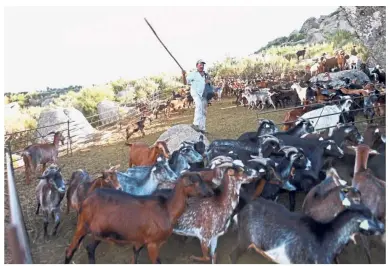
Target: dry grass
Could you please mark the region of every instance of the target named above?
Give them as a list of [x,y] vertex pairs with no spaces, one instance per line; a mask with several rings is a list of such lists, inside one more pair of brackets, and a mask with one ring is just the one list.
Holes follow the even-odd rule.
[[[76,223],[76,216],[73,210],[68,216],[63,212],[59,229],[59,235],[46,241],[43,240],[43,224],[41,215],[35,216],[36,201],[35,196],[35,187],[39,181],[35,180],[27,186],[23,177],[23,172],[17,171],[16,181],[27,230],[29,234],[34,263],[52,264],[63,263],[65,249],[69,244],[72,237]],[[80,168],[85,169],[91,174],[98,172],[111,165],[121,164],[120,170],[127,169],[128,147],[124,145],[125,126],[120,130],[114,126],[107,131],[107,139],[101,141],[101,145],[96,144],[73,153],[73,156],[64,156],[60,158],[59,162],[66,165],[63,169],[63,173],[66,180],[70,179],[71,173]],[[254,131],[257,127],[257,111],[253,111],[243,107],[236,107],[231,103],[233,99],[228,99],[220,103],[215,103],[208,108],[207,129],[210,133],[207,137],[211,140],[222,138],[236,138],[241,134],[247,131]],[[198,240],[192,240],[185,244],[181,237],[173,235],[163,247],[161,251],[161,258],[163,263],[193,263],[187,258],[191,255],[200,255],[201,251]],[[140,133],[135,133],[133,140],[142,140],[151,145],[168,127],[177,124],[191,124],[193,117],[193,109],[188,109],[180,116],[174,116],[167,120],[153,121],[152,125],[147,124],[146,129],[147,136],[139,139]],[[98,263],[128,263],[132,254],[131,246],[120,247],[103,243],[97,248],[96,257]],[[231,232],[219,240],[217,252],[219,263],[229,263],[228,255],[232,249],[236,239],[235,233]],[[362,261],[366,261],[361,247],[351,246],[341,256],[342,263],[349,263],[350,258],[355,263],[358,256]],[[250,252],[241,258],[239,263],[270,263],[263,258]],[[77,263],[87,263],[87,256],[82,244],[72,260]],[[373,263],[384,263],[383,249],[373,250]],[[279,112],[262,116],[280,123],[285,112]],[[141,251],[140,263],[149,263],[146,251]],[[5,249],[5,262],[9,264],[10,260],[9,252]],[[297,207],[301,204],[304,195],[299,195],[297,199]],[[8,211],[5,209],[5,222],[8,222]],[[49,233],[54,224],[50,220]],[[62,210],[65,210],[65,199],[62,204]],[[9,206],[6,198],[5,206]],[[286,200],[282,198],[282,202]]]

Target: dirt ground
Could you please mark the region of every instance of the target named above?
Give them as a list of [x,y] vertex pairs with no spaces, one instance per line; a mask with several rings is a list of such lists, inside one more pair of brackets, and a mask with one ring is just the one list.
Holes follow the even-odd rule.
[[[43,240],[43,221],[41,215],[35,215],[36,206],[35,193],[35,186],[39,183],[35,179],[30,185],[26,186],[23,172],[16,171],[17,186],[27,229],[29,235],[34,263],[51,264],[64,263],[65,249],[69,244],[74,232],[76,221],[75,211],[71,211],[70,215],[62,214],[58,235],[46,241]],[[80,168],[85,169],[91,174],[97,173],[104,168],[108,168],[110,163],[114,165],[121,164],[120,171],[127,169],[128,147],[124,145],[124,129],[118,134],[114,135],[106,145],[93,146],[81,151],[74,152],[72,156],[65,156],[60,158],[59,163],[64,164],[63,173],[66,180],[70,179],[71,173]],[[245,131],[255,131],[257,127],[257,111],[253,111],[243,107],[235,107],[232,103],[232,98],[219,103],[215,103],[208,108],[207,129],[210,133],[208,137],[210,141],[219,138],[236,138]],[[198,239],[191,238],[186,241],[180,236],[172,235],[162,248],[160,253],[161,263],[195,263],[188,258],[192,255],[201,256],[201,249]],[[103,243],[96,250],[96,263],[119,264],[129,264],[132,254],[132,246],[119,246],[111,244]],[[168,120],[154,121],[151,125],[147,125],[146,133],[149,134],[141,140],[151,144],[170,126],[176,124],[191,123],[193,115],[193,109],[185,110],[184,115],[174,116]],[[236,233],[230,230],[227,234],[219,238],[217,250],[217,263],[230,263],[228,255],[236,244]],[[349,244],[340,255],[340,263],[367,263],[367,259],[361,245],[355,245]],[[385,263],[385,249],[374,236],[370,241],[370,246],[372,257],[372,262],[380,264]],[[247,264],[262,263],[271,263],[253,251],[249,251],[240,258],[239,263]],[[82,243],[73,259],[73,263],[88,263],[87,254]],[[284,115],[284,111],[260,116],[280,122]],[[145,249],[140,252],[139,263],[150,263]],[[297,203],[297,209],[303,203],[304,194],[298,194]],[[8,200],[6,196],[5,205],[5,219],[6,225],[8,220]],[[10,263],[10,254],[6,247],[5,254],[5,263]],[[279,201],[287,206],[287,197],[283,194]],[[65,211],[65,199],[62,203],[62,210]],[[49,223],[49,233],[53,224]],[[139,137],[139,132],[134,135]],[[7,247],[7,239],[4,243]]]

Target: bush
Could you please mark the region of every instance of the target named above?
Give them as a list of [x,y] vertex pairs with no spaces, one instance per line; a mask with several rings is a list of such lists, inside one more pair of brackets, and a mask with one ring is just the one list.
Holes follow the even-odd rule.
[[105,85],[101,86],[98,86],[90,88],[83,88],[78,94],[77,92],[76,104],[76,108],[82,111],[82,112],[86,117],[91,116],[97,113],[97,104],[102,101],[106,99],[109,100],[113,100],[114,98],[114,92],[111,86],[109,85]]
[[6,115],[5,118],[5,129],[7,133],[9,133],[31,129],[33,129],[37,127],[37,118],[38,120],[40,114],[44,109],[45,108],[37,107],[28,107],[30,108],[20,109],[20,111],[15,111],[10,115]]
[[356,35],[348,31],[342,30],[337,30],[335,33],[326,35],[325,37],[329,43],[330,42],[333,43],[334,48],[339,49],[351,42],[357,42],[357,40]]

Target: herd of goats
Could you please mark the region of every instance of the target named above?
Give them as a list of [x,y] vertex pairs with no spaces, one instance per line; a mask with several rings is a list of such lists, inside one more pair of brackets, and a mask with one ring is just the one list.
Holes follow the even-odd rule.
[[[32,144],[22,152],[28,184],[39,163],[43,165],[43,171],[36,189],[37,213],[42,209],[44,222],[44,236],[48,237],[49,214],[55,219],[51,235],[56,235],[60,223],[61,203],[66,193],[67,213],[72,209],[77,212],[77,225],[65,255],[65,263],[70,263],[75,252],[86,235],[93,236],[85,246],[90,264],[95,262],[95,250],[102,241],[133,245],[132,263],[137,263],[140,252],[146,246],[151,263],[160,263],[160,249],[172,234],[200,239],[202,257],[191,256],[191,260],[216,263],[218,238],[226,233],[231,225],[237,233],[237,241],[229,256],[232,263],[236,263],[245,250],[252,249],[271,261],[278,263],[338,263],[338,256],[349,242],[362,245],[371,264],[371,258],[368,240],[381,235],[380,242],[385,246],[385,164],[385,128],[373,123],[368,123],[363,133],[354,125],[354,104],[365,106],[364,110],[373,109],[384,113],[383,104],[369,108],[367,99],[375,89],[371,83],[361,88],[346,88],[324,95],[317,91],[313,98],[315,103],[333,94],[339,98],[332,98],[333,104],[317,106],[306,105],[286,113],[284,126],[280,130],[273,120],[261,119],[257,131],[246,132],[236,139],[217,139],[206,146],[202,134],[196,142],[183,141],[177,150],[169,151],[167,143],[169,139],[157,141],[152,147],[142,142],[125,143],[129,146],[129,167],[126,172],[117,171],[119,166],[114,166],[102,172],[98,178],[92,178],[84,169],[73,171],[70,180],[65,181],[58,163],[58,147],[64,139],[60,132],[54,133],[53,144]],[[249,89],[238,95],[237,100],[251,106],[268,101],[291,104],[293,94],[274,100],[269,89],[257,93]],[[305,193],[302,211],[295,212],[296,192]],[[289,209],[277,202],[279,196],[284,193],[289,193]],[[299,84],[294,84],[297,100],[306,104]],[[350,96],[355,93],[365,96],[358,99]],[[255,94],[261,98],[252,99],[250,95]],[[357,234],[362,241],[356,242]]]
[[[22,153],[27,185],[36,173],[38,165],[42,164],[42,174],[36,177],[40,180],[36,188],[37,213],[43,211],[44,237],[48,237],[49,216],[53,216],[54,224],[51,234],[56,235],[60,224],[61,203],[66,194],[66,212],[77,211],[77,225],[65,255],[65,263],[70,263],[75,252],[86,235],[92,235],[86,246],[89,263],[95,263],[95,250],[102,241],[133,245],[132,263],[137,263],[140,252],[146,246],[151,263],[161,263],[160,250],[171,234],[199,238],[202,257],[191,256],[191,260],[216,263],[218,238],[226,233],[231,225],[237,233],[237,241],[228,257],[234,264],[246,250],[252,249],[271,261],[278,263],[338,263],[338,256],[349,242],[357,243],[357,234],[371,264],[371,256],[367,238],[381,237],[379,242],[385,245],[386,200],[385,195],[385,156],[386,145],[385,128],[373,122],[374,115],[385,117],[385,95],[372,83],[360,85],[353,81],[338,89],[295,82],[269,85],[266,80],[241,85],[227,81],[215,91],[214,99],[219,101],[223,95],[236,96],[235,104],[254,108],[300,106],[287,111],[281,129],[273,120],[261,119],[256,132],[246,132],[236,139],[217,139],[206,146],[202,134],[196,142],[183,140],[179,148],[173,151],[168,150],[169,139],[157,141],[152,147],[142,142],[128,143],[131,135],[139,131],[144,135],[144,121],[157,117],[161,111],[168,117],[170,112],[190,107],[193,101],[188,91],[182,89],[167,101],[157,103],[149,114],[142,115],[141,120],[126,129],[129,152],[128,168],[126,172],[118,171],[119,166],[114,166],[102,172],[98,178],[92,178],[84,169],[73,171],[70,180],[65,181],[58,163],[58,151],[60,143],[64,144],[64,138],[60,132],[54,132],[53,143],[29,145]],[[354,123],[360,110],[368,121],[364,132],[360,132]],[[296,192],[305,193],[305,198],[300,212],[295,212]],[[289,208],[277,203],[279,196],[288,192]]]

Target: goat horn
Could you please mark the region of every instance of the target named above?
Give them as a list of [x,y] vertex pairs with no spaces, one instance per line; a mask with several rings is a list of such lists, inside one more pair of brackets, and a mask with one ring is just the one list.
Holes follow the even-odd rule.
[[225,167],[232,167],[233,166],[233,162],[224,162],[220,164],[215,166],[216,167],[220,168]]
[[288,152],[293,151],[297,153],[300,151],[295,147],[291,146],[286,146],[282,147],[279,151]]
[[263,141],[262,143],[265,143],[270,141],[274,141],[278,143],[280,143],[279,139],[274,136],[267,136]]

